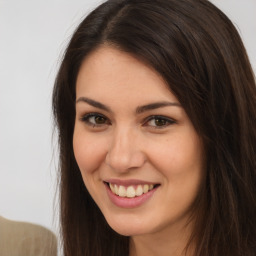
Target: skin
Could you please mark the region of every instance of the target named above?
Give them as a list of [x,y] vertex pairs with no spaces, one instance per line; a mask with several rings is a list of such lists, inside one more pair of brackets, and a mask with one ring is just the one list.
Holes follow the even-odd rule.
[[[131,237],[131,255],[181,255],[191,231],[191,223],[188,223],[191,208],[198,194],[203,175],[203,156],[202,143],[191,122],[178,100],[170,91],[161,76],[153,69],[131,55],[108,46],[102,46],[93,52],[83,61],[77,78],[76,91],[76,117],[73,141],[74,153],[86,187],[97,204],[111,227],[117,232]],[[160,185],[149,199],[140,206],[128,209],[116,206],[110,199],[106,191],[105,181],[110,179],[127,180],[134,179]],[[140,107],[158,102],[169,104],[151,109]],[[95,102],[103,104],[107,108],[103,110],[101,105],[94,105]],[[89,117],[87,113],[98,113]]]

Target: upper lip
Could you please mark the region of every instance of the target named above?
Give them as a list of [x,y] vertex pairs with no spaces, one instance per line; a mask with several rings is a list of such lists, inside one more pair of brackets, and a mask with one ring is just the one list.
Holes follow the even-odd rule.
[[119,180],[121,179],[107,179],[105,180],[104,181],[104,182],[113,184],[125,186],[136,185],[141,185],[148,184],[148,185],[152,184],[155,185],[160,183],[148,181],[135,179]]

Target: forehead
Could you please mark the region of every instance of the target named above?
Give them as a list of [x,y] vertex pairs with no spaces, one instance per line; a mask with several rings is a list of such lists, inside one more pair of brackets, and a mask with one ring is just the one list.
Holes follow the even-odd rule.
[[164,97],[162,99],[169,100],[167,99],[177,100],[171,92],[167,84],[159,74],[152,68],[128,53],[106,46],[102,46],[88,55],[83,62],[80,68],[77,79],[76,90],[77,96],[85,96],[81,94],[85,94],[88,96],[94,96],[95,94],[99,97],[107,97],[113,94],[118,95],[121,97],[127,93],[132,94],[135,96],[139,96],[148,97],[148,100],[153,100],[158,96]]

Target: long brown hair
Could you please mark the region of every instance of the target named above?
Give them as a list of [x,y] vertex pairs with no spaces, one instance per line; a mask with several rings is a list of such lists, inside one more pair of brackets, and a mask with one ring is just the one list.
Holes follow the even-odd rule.
[[238,33],[229,19],[218,9],[207,0],[110,0],[99,6],[84,19],[75,32],[67,48],[56,79],[53,95],[53,111],[59,133],[60,159],[59,163],[60,187],[60,209],[64,256],[96,256],[109,255],[124,256],[129,254],[129,237],[122,236],[111,230],[97,206],[92,199],[84,185],[80,172],[74,157],[72,142],[75,116],[75,88],[77,76],[81,63],[88,54],[101,45],[107,44],[129,53],[153,67],[165,80],[182,105],[204,143],[206,159],[206,175],[204,183],[196,201],[192,217],[196,227],[188,244],[195,244],[195,256],[255,256],[256,248],[256,92],[255,79],[245,49]]

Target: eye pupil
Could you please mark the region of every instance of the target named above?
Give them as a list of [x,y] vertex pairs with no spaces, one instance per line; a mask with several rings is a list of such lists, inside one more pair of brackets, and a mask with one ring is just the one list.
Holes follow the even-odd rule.
[[105,118],[100,116],[96,116],[95,119],[95,123],[98,124],[104,124],[105,122]]
[[156,119],[155,120],[155,124],[158,126],[162,126],[166,125],[166,120],[162,119],[158,119],[160,118]]

